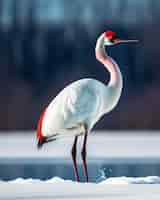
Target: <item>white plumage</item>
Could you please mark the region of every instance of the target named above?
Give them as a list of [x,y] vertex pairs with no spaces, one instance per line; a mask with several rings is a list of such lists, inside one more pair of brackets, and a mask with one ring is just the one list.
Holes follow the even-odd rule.
[[92,79],[81,79],[71,84],[62,90],[53,100],[49,105],[46,110],[42,126],[42,132],[46,137],[51,136],[57,134],[56,137],[75,135],[79,135],[84,133],[83,125],[87,125],[86,126],[89,132],[94,125],[100,118],[103,115],[113,109],[113,108],[117,103],[121,92],[121,88],[118,90],[114,90],[114,88],[108,85],[108,87],[99,81]]

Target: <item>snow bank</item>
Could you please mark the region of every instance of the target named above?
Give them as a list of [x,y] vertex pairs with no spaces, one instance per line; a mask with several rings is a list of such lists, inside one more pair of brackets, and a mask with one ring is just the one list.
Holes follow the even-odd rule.
[[[43,200],[64,199],[66,200],[71,199],[77,200],[86,199],[107,199],[118,200],[116,199],[123,200],[137,199],[154,200],[160,200],[160,185],[156,183],[160,183],[160,177],[152,176],[153,177],[129,178],[127,177],[109,178],[106,180],[99,183],[78,183],[68,180],[64,180],[58,177],[55,177],[51,179],[44,181],[36,179],[24,179],[20,178],[10,181],[0,181],[0,200],[10,199],[14,200],[21,199],[30,199],[35,200],[39,199]],[[153,184],[147,184],[151,182]]]
[[136,177],[138,178],[130,177],[122,177],[108,178],[108,179],[101,182],[98,184],[160,184],[160,177],[156,176],[150,176],[146,177]]
[[156,176],[149,176],[147,177],[115,177],[109,178],[100,182],[101,183],[77,183],[73,181],[69,180],[65,180],[61,178],[57,177],[54,177],[51,179],[46,180],[46,181],[38,179],[34,179],[30,178],[28,179],[18,178],[14,180],[8,181],[0,181],[0,184],[6,183],[11,184],[36,184],[34,183],[43,184],[49,184],[47,183],[54,184],[60,184],[64,183],[77,184],[85,184],[83,185],[92,184],[97,185],[114,184],[160,184],[160,177]]

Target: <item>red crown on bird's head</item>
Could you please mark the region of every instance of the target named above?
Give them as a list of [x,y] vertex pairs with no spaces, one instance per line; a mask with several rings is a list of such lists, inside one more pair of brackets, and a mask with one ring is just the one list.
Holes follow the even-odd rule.
[[110,30],[104,32],[104,36],[108,38],[111,38],[116,36],[116,33]]

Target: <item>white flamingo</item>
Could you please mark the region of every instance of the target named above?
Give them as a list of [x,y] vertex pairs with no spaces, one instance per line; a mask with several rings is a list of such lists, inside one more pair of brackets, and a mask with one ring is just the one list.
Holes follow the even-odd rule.
[[121,95],[123,83],[121,73],[118,66],[113,59],[106,54],[105,49],[105,45],[109,46],[115,44],[130,42],[135,42],[138,40],[122,40],[117,38],[115,32],[111,31],[106,31],[98,38],[95,49],[96,59],[101,62],[110,73],[110,80],[108,86],[97,80],[90,78],[86,78],[76,81],[72,83],[68,86],[63,89],[52,101],[49,105],[43,112],[40,117],[37,128],[38,147],[41,147],[44,143],[49,142],[62,137],[69,136],[73,136],[75,137],[73,145],[71,151],[74,172],[76,181],[79,181],[79,177],[78,172],[76,158],[76,148],[78,136],[84,135],[84,139],[82,148],[81,153],[83,168],[83,172],[86,180],[88,183],[88,174],[86,160],[86,150],[87,136],[97,121],[105,114],[111,111],[117,104]]

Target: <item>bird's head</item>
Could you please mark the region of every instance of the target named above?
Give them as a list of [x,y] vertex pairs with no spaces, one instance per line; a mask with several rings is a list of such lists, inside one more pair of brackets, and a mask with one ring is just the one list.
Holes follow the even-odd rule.
[[116,33],[110,30],[107,31],[106,30],[103,34],[104,40],[104,45],[110,46],[111,45],[122,43],[137,42],[139,41],[137,40],[131,40],[119,39],[116,34]]

